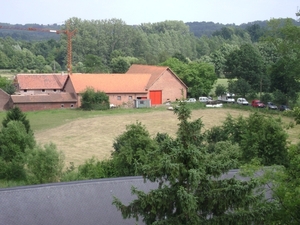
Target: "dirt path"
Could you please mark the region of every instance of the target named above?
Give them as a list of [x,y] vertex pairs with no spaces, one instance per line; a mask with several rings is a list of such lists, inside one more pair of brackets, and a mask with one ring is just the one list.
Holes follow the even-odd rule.
[[[70,162],[74,162],[76,167],[86,160],[94,156],[101,160],[102,159],[109,158],[111,153],[113,150],[112,145],[115,138],[126,130],[126,125],[134,123],[138,121],[145,125],[150,134],[154,136],[158,132],[174,135],[177,129],[178,120],[172,111],[157,111],[149,113],[143,113],[123,115],[100,116],[95,118],[77,120],[53,129],[34,133],[38,143],[43,144],[51,142],[55,143],[58,149],[63,151],[66,157],[66,165],[68,166]],[[206,129],[208,129],[215,125],[220,125],[225,119],[228,113],[235,117],[242,113],[246,116],[249,112],[244,112],[228,109],[219,109],[216,108],[212,109],[192,110],[192,119],[196,119],[201,117]]]

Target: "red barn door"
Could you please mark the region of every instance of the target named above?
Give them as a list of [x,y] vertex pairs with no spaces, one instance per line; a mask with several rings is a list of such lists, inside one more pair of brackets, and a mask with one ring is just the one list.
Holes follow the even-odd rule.
[[162,91],[160,90],[156,91],[150,91],[150,93],[151,105],[155,105],[162,104]]

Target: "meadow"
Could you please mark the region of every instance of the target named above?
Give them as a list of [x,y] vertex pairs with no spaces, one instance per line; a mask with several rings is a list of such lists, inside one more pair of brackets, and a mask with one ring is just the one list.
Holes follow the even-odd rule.
[[[113,149],[112,145],[116,137],[121,134],[126,130],[126,125],[138,122],[143,124],[152,136],[159,132],[162,133],[167,133],[174,137],[176,133],[178,121],[176,116],[173,111],[169,111],[165,105],[160,107],[140,109],[115,109],[104,111],[85,111],[73,109],[52,110],[44,111],[26,112],[26,115],[29,120],[37,142],[42,145],[52,142],[57,146],[57,149],[63,151],[65,155],[66,167],[71,161],[77,166],[81,164],[86,160],[94,156],[100,160],[109,158]],[[194,109],[192,109],[192,120],[199,118],[203,121],[204,127],[203,131],[217,125],[221,125],[228,114],[236,117],[240,115],[244,116],[248,116],[253,109],[249,107],[245,108],[234,108],[225,106],[224,108],[206,108],[199,103],[190,103]],[[289,138],[292,143],[298,142],[300,129],[298,125],[293,128],[287,130]],[[283,117],[284,124],[289,124],[292,120],[291,118]],[[1,111],[0,116],[1,122],[6,113]],[[272,114],[274,116],[281,116],[280,112]]]

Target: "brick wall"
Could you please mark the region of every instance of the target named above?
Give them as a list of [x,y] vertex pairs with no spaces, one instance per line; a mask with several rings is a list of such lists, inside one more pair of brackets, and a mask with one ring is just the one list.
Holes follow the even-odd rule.
[[34,111],[43,110],[56,109],[73,108],[77,108],[77,104],[75,102],[73,103],[68,103],[62,102],[64,103],[19,103],[12,105],[14,106],[18,106],[21,110],[25,112],[26,111]]
[[1,89],[0,90],[0,111],[8,110],[9,109],[9,105],[10,95],[9,95]]
[[168,101],[176,101],[176,99],[186,98],[187,92],[187,90],[185,86],[168,70],[166,70],[162,76],[151,86],[149,90],[161,90],[162,92],[162,103],[164,103]]

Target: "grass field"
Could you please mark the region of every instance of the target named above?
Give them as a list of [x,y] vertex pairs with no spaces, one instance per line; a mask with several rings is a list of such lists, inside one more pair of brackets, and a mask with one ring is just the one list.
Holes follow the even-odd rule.
[[[173,111],[168,111],[165,106],[148,109],[116,109],[105,111],[95,111],[65,110],[67,109],[46,111],[28,112],[26,114],[34,131],[35,137],[39,144],[45,144],[51,142],[55,143],[58,149],[64,152],[66,159],[66,167],[70,162],[74,162],[76,167],[86,160],[94,156],[101,160],[109,158],[113,150],[112,145],[116,137],[126,130],[126,126],[133,123],[140,122],[145,126],[152,136],[159,132],[164,132],[174,136],[177,130],[178,121]],[[192,110],[192,119],[201,118],[205,126],[204,129],[209,129],[214,126],[219,125],[223,122],[229,113],[234,117],[241,115],[248,116],[252,110],[245,110],[246,108],[241,109],[224,107],[225,108],[202,108]],[[296,143],[299,139],[299,134],[300,128],[296,127],[287,131],[289,135],[289,139],[292,143]],[[282,118],[287,125],[291,120],[291,118]],[[1,111],[0,116],[1,122],[6,113]],[[273,116],[278,116],[281,114],[277,113]]]

